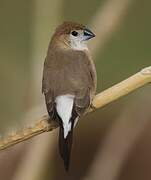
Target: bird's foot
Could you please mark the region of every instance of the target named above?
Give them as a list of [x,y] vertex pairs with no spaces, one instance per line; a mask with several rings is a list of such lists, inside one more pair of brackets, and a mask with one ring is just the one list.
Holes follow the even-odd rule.
[[97,109],[94,105],[94,104],[91,103],[90,106],[90,110],[91,108],[93,112],[94,111]]

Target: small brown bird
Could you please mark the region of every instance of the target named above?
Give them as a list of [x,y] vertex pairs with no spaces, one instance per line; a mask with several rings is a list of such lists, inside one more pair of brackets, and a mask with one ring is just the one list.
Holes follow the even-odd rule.
[[51,119],[59,123],[60,127],[59,136],[59,149],[61,157],[64,161],[65,169],[68,170],[69,166],[73,134],[73,129],[77,123],[78,119],[87,111],[91,104],[96,90],[96,72],[95,67],[91,58],[89,52],[87,45],[87,41],[95,36],[91,31],[84,26],[80,24],[71,22],[65,22],[59,26],[58,26],[53,36],[49,45],[47,54],[44,65],[42,87],[42,91],[44,94],[48,113]]

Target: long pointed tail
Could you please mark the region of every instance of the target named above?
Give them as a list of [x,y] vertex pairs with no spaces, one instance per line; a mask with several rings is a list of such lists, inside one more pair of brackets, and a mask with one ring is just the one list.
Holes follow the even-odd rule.
[[64,162],[64,165],[67,172],[69,168],[70,158],[72,145],[73,131],[73,127],[72,129],[68,134],[66,138],[64,138],[64,131],[63,127],[60,127],[59,136],[59,151],[62,158]]

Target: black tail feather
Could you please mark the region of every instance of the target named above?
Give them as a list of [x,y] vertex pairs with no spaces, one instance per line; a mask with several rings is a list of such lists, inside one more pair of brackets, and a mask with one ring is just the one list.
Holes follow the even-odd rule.
[[68,134],[66,138],[64,138],[64,131],[63,127],[60,127],[59,138],[59,151],[62,158],[64,162],[64,165],[67,172],[69,169],[70,158],[72,145],[73,129],[72,127],[72,129]]

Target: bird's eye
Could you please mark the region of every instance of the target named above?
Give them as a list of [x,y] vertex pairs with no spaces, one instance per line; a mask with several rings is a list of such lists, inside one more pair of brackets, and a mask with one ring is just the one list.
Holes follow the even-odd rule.
[[74,36],[78,36],[78,32],[77,31],[73,31],[70,33]]

